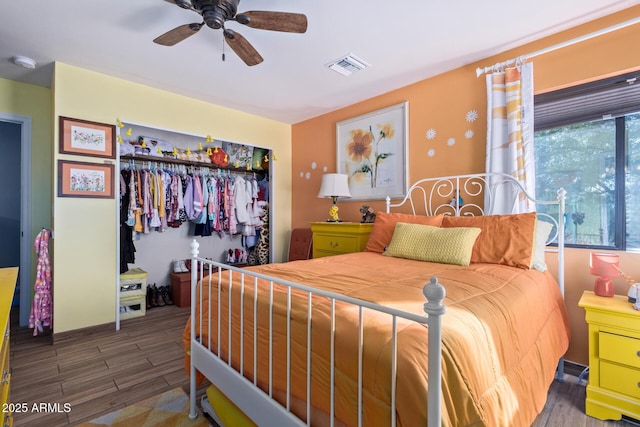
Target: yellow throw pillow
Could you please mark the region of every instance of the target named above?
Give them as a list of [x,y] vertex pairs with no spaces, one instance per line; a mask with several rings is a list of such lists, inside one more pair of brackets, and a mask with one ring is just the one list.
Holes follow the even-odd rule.
[[395,227],[391,242],[383,255],[416,260],[465,266],[469,265],[474,244],[481,231],[481,228],[469,227],[443,228],[433,226],[398,222]]

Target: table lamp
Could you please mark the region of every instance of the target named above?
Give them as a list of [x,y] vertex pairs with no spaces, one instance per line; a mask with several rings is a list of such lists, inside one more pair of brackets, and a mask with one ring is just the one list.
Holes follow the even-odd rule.
[[597,295],[607,297],[613,297],[614,293],[614,286],[611,278],[620,276],[619,263],[619,256],[615,254],[605,253],[590,253],[590,274],[600,276],[595,280],[594,289],[594,293]]
[[322,181],[320,190],[318,194],[318,198],[332,198],[333,204],[329,211],[330,219],[326,220],[329,222],[340,222],[338,214],[337,199],[340,197],[350,198],[351,196],[348,184],[348,176],[345,174],[330,173],[322,175]]

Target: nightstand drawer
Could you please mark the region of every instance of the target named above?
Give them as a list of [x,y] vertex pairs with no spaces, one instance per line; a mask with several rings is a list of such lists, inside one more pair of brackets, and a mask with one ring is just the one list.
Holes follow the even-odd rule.
[[342,222],[336,223],[326,222],[322,223],[318,222],[312,222],[311,226],[313,237],[313,258],[345,254],[362,251],[365,249],[373,223],[360,223]]
[[640,370],[602,361],[600,363],[600,387],[629,396],[640,400]]
[[321,234],[314,236],[314,248],[323,251],[329,251],[337,253],[351,253],[361,250],[358,246],[358,238],[349,236],[325,235]]
[[601,331],[599,334],[599,358],[629,366],[636,368],[640,368],[640,339],[618,335]]

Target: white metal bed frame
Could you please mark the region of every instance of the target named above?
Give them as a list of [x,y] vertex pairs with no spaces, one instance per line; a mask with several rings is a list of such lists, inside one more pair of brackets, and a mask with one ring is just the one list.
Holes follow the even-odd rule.
[[[201,266],[191,270],[191,285],[190,394],[190,418],[196,418],[196,369],[210,381],[246,415],[259,425],[298,426],[310,425],[311,412],[310,369],[307,370],[307,421],[302,421],[291,412],[290,373],[290,330],[291,290],[295,289],[307,293],[307,366],[310,366],[311,342],[311,302],[313,298],[325,298],[331,302],[331,319],[330,414],[330,425],[334,426],[334,374],[335,305],[337,301],[358,307],[359,318],[358,403],[358,426],[362,427],[362,386],[363,308],[389,314],[392,322],[391,405],[390,427],[396,426],[396,391],[397,335],[396,324],[399,317],[428,325],[428,373],[428,386],[427,419],[429,427],[441,426],[441,331],[441,317],[446,311],[442,302],[447,292],[434,276],[422,289],[427,301],[424,305],[425,317],[338,294],[317,289],[199,257],[198,244],[195,238],[191,244],[192,266]],[[274,284],[287,288],[287,375],[286,406],[280,405],[273,396],[272,380],[273,350],[273,307],[269,314],[269,393],[265,392],[257,386],[256,343],[253,344],[254,381],[244,378],[244,338],[241,333],[240,349],[231,348],[231,310],[228,310],[228,361],[220,358],[220,328],[217,328],[217,348],[212,348],[211,339],[202,343],[202,321],[198,322],[201,330],[196,331],[196,306],[202,314],[202,297],[198,298],[196,290],[197,284],[208,276],[209,292],[215,277],[218,284],[232,289],[234,276],[239,277],[242,297],[246,286],[251,286],[254,292],[254,305],[253,338],[257,339],[257,322],[256,315],[258,278],[267,282],[272,301]],[[404,199],[392,205],[387,197],[386,210],[409,203],[413,214],[483,215],[492,212],[495,193],[505,186],[513,188],[514,206],[520,193],[537,205],[557,205],[557,214],[537,213],[556,226],[546,243],[556,242],[557,246],[546,250],[558,253],[558,284],[564,297],[564,214],[565,190],[559,189],[555,201],[539,201],[532,198],[514,178],[508,175],[485,173],[422,179],[411,186]],[[467,197],[487,195],[488,211],[476,203],[459,205],[458,190]],[[231,291],[227,302],[220,300],[220,286],[216,285],[218,294],[218,318],[216,322],[220,324],[221,307],[232,307]],[[240,370],[231,367],[233,351],[240,352]],[[416,212],[415,194],[422,196],[424,212]],[[560,359],[556,379],[563,380],[563,360]],[[209,309],[209,337],[212,332],[211,311]],[[240,319],[244,318],[242,303]],[[240,330],[245,330],[241,319]]]

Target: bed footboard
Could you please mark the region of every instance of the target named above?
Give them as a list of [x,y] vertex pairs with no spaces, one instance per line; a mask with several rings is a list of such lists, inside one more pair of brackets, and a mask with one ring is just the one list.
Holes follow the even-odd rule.
[[[196,371],[202,373],[246,415],[260,425],[296,426],[309,425],[318,408],[312,405],[312,320],[313,307],[320,303],[327,307],[330,339],[327,378],[322,378],[328,385],[327,407],[322,409],[324,420],[333,427],[336,422],[336,330],[340,328],[341,314],[345,310],[356,314],[357,337],[357,426],[363,426],[363,380],[367,375],[363,351],[365,311],[388,319],[391,332],[390,377],[390,419],[387,425],[396,426],[396,380],[398,361],[398,330],[400,322],[411,321],[428,325],[428,360],[423,361],[428,368],[428,402],[424,402],[426,407],[428,426],[440,426],[442,414],[441,316],[445,313],[444,304],[445,290],[434,276],[422,291],[428,301],[424,305],[425,317],[327,291],[310,287],[269,276],[247,269],[242,269],[198,257],[198,242],[194,239],[191,245],[192,268],[190,342],[190,418],[196,418]],[[292,347],[298,348],[300,343],[292,344],[292,331],[293,327],[306,330],[306,379],[306,387],[306,392],[303,401],[292,392],[292,374],[300,381],[300,368],[294,368],[295,360],[304,359],[298,354],[292,358]],[[258,331],[258,292],[268,295],[269,303],[267,323],[263,330]],[[259,371],[257,350],[268,348],[268,373]],[[287,377],[275,379],[274,354],[276,350],[287,356],[279,360],[286,367],[279,370]],[[283,310],[274,309],[274,288],[278,293]],[[274,332],[277,321],[284,325],[281,331]],[[245,359],[253,360],[252,366],[246,366]],[[267,340],[267,344],[259,344],[258,339]]]

